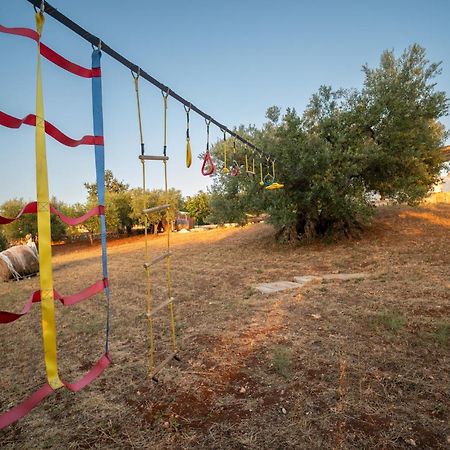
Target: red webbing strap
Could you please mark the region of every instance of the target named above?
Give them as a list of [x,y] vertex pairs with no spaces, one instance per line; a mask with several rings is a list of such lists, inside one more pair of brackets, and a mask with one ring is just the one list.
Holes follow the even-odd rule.
[[0,429],[2,429],[17,421],[26,415],[35,407],[45,398],[51,394],[53,390],[48,383],[47,383],[42,386],[23,402],[17,405],[8,411],[0,415]]
[[68,389],[73,392],[77,392],[81,390],[102,374],[104,370],[108,367],[111,361],[108,353],[105,353],[90,371],[79,380],[73,383],[68,383],[63,381],[64,386]]
[[[63,296],[54,289],[54,298],[60,301],[65,306],[71,306],[87,299],[99,293],[108,286],[108,279],[103,279],[96,282],[87,288],[77,293],[67,296]],[[33,303],[40,302],[41,298],[40,291],[35,291],[28,299],[20,313],[13,313],[5,311],[0,311],[0,324],[12,322],[29,313]]]
[[[68,60],[53,50],[42,43],[40,43],[40,51],[41,55],[58,66],[72,73],[81,77],[88,78],[98,77],[101,76],[101,72],[100,68],[89,69],[78,65]],[[39,35],[35,30],[26,28],[11,28],[0,25],[0,32],[26,37],[38,42]]]
[[[2,429],[17,421],[26,415],[44,399],[54,391],[47,382],[25,400],[8,411],[0,415],[0,429]],[[63,382],[64,386],[72,392],[77,392],[81,390],[101,375],[111,362],[108,354],[104,354],[89,372],[86,374],[79,380],[73,383]]]
[[[94,207],[83,215],[79,217],[73,218],[66,216],[51,205],[50,206],[51,213],[52,213],[58,216],[62,221],[68,225],[73,226],[78,225],[82,223],[92,217],[96,215],[104,215],[104,206],[100,205]],[[8,224],[20,218],[24,214],[35,214],[37,211],[37,202],[31,202],[26,205],[18,214],[15,218],[9,218],[0,216],[0,224]]]
[[[45,132],[59,142],[64,145],[71,147],[75,147],[81,145],[103,145],[104,141],[103,136],[97,136],[87,135],[78,140],[73,139],[63,133],[51,123],[45,120]],[[34,126],[36,125],[36,117],[33,113],[28,115],[22,119],[19,119],[0,111],[0,124],[9,128],[18,128],[23,124]]]
[[37,202],[31,202],[24,206],[24,208],[18,213],[16,217],[12,218],[8,218],[6,217],[0,216],[0,224],[8,224],[13,222],[18,219],[24,214],[36,214],[37,210]]
[[97,215],[97,216],[104,215],[104,205],[98,205],[94,207],[83,215],[76,218],[72,218],[64,215],[51,205],[50,206],[50,211],[61,219],[61,221],[68,225],[73,226],[78,225],[84,222],[90,218]]

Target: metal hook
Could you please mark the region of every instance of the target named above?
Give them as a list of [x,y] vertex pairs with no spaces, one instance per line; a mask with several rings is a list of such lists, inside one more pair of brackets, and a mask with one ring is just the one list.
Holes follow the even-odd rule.
[[167,87],[166,89],[167,89],[165,93],[162,89],[161,92],[162,96],[167,99],[168,95],[169,97],[170,92],[170,88]]
[[135,80],[137,80],[140,76],[140,67],[138,67],[137,70],[137,72],[134,72],[132,69],[130,70],[132,75]]
[[[97,45],[97,49],[100,51],[101,51],[102,43],[101,39],[99,39],[99,41]],[[95,48],[94,44],[91,43],[91,46],[94,51],[95,49]]]

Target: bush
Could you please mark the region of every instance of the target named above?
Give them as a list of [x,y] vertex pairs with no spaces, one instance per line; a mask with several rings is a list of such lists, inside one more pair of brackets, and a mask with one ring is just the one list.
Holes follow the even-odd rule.
[[0,230],[0,251],[6,250],[9,246],[8,241],[3,231],[4,230]]

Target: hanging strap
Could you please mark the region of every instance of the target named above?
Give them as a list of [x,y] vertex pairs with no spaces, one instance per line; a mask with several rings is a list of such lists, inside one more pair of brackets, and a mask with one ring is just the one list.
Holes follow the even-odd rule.
[[138,121],[140,140],[141,155],[145,155],[145,147],[143,137],[142,121],[141,116],[140,98],[139,91],[139,86],[140,68],[138,68],[138,72],[135,76],[133,72],[131,72],[134,79],[135,85],[136,98],[137,106],[138,117]]
[[35,15],[37,31],[39,35],[38,44],[36,100],[36,130],[35,134],[36,144],[36,175],[37,197],[37,209],[39,260],[41,303],[42,326],[45,364],[48,383],[55,390],[63,385],[58,374],[55,318],[54,308],[52,267],[51,256],[51,233],[48,180],[46,154],[44,113],[41,72],[40,39],[45,19],[43,14],[39,12]]
[[[171,325],[172,349],[175,354],[176,350],[176,333],[175,326],[174,309],[172,299],[171,276],[170,240],[171,230],[171,222],[168,216],[166,216],[168,228],[167,233],[167,253],[168,255],[166,259],[167,263],[167,294],[169,302],[169,309]],[[164,106],[164,156],[166,156],[167,148],[167,99],[170,92],[168,88],[166,93],[163,92]],[[168,184],[167,159],[163,160],[164,166],[164,183],[166,199],[166,202],[169,203]],[[151,369],[153,369],[152,365]],[[153,355],[152,360],[153,362]]]
[[189,107],[184,106],[184,108],[186,112],[186,167],[188,168],[191,166],[192,162],[192,154],[190,140],[190,112],[191,106],[189,103]]
[[259,181],[260,186],[264,186],[263,171],[263,169],[262,158],[260,154],[260,161],[259,165],[260,171],[260,183]]
[[[92,78],[92,94],[93,116],[93,128],[95,136],[103,136],[103,122],[102,99],[102,81],[101,77]],[[95,155],[96,177],[98,201],[98,206],[104,208],[105,202],[105,182],[104,175],[105,171],[104,148],[103,143],[95,145]],[[106,222],[104,214],[100,215],[101,235],[102,259],[102,270],[104,279],[108,279],[107,253],[106,242]],[[110,314],[110,290],[108,285],[105,286],[106,306],[105,347],[105,354],[109,353]],[[100,48],[102,43],[99,43],[99,48],[92,51],[92,69],[100,69],[101,53]]]
[[226,132],[222,130],[223,132],[223,144],[224,162],[224,166],[222,171],[224,174],[228,174],[229,172],[229,170],[227,166],[227,145]]
[[207,176],[209,176],[213,174],[215,169],[214,164],[212,160],[209,148],[209,133],[211,120],[209,119],[205,119],[206,124],[207,128],[207,139],[206,150],[201,170],[202,175]]
[[237,161],[236,160],[236,139],[233,139],[233,163],[232,167],[231,172],[230,171],[231,176],[235,176],[239,175],[240,171],[240,167]]

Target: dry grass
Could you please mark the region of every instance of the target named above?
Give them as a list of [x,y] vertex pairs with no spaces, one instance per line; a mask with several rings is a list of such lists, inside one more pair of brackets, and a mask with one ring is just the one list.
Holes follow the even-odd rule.
[[[26,448],[283,449],[336,449],[448,448],[450,444],[450,394],[449,205],[432,205],[421,209],[382,208],[372,228],[359,240],[292,248],[274,245],[269,225],[174,235],[173,282],[182,361],[163,372],[157,385],[146,377],[148,352],[144,276],[142,266],[143,243],[141,237],[112,243],[109,248],[112,295],[112,365],[98,380],[77,395],[62,390],[46,400],[22,421],[0,432],[0,447],[13,449]],[[36,304],[32,313],[18,321],[1,327],[2,361],[0,372],[0,408],[4,411],[44,381],[39,311]],[[100,297],[71,308],[57,306],[58,342],[61,372],[66,379],[76,379],[103,353],[103,310]],[[100,276],[99,248],[59,250],[54,257],[56,286],[63,293],[75,292]],[[251,287],[254,283],[291,279],[295,275],[369,271],[375,276],[362,280],[327,282],[273,296],[258,295]],[[1,308],[18,310],[29,292],[37,287],[38,279],[0,285]],[[154,272],[155,303],[164,298],[164,266]],[[157,343],[168,342],[167,319],[157,325]],[[159,237],[151,242],[151,251],[162,252],[165,240]],[[159,345],[158,359],[167,348]]]

